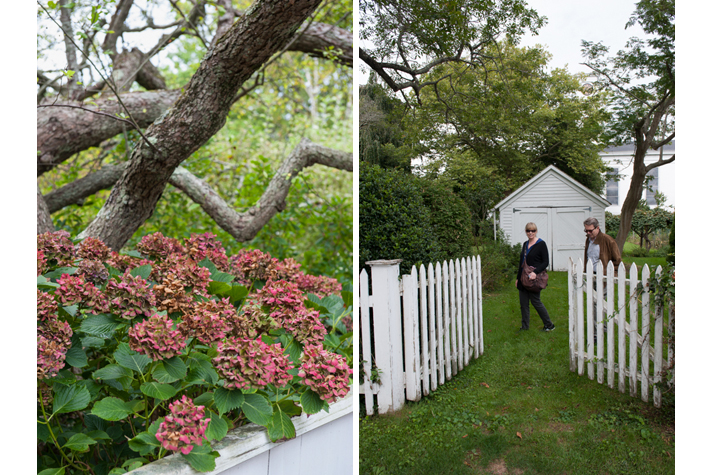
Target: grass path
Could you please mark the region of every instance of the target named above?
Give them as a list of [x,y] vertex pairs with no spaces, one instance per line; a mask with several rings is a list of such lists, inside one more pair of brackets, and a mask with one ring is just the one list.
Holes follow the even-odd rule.
[[541,332],[542,322],[531,307],[531,331],[518,333],[520,314],[517,292],[512,286],[499,294],[485,296],[483,305],[485,353],[433,394],[416,403],[408,403],[403,410],[393,415],[360,418],[359,473],[363,475],[418,474],[481,474],[600,475],[641,474],[658,475],[674,473],[674,425],[672,412],[656,410],[648,404],[569,371],[566,273],[552,271],[548,288],[543,293],[542,298],[557,328],[551,333]]

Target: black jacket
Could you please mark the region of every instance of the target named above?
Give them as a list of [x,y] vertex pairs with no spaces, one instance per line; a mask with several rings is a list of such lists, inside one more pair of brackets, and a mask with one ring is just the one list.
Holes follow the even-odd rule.
[[[534,272],[538,274],[545,270],[549,264],[549,256],[546,244],[541,238],[530,248],[526,261],[528,265],[534,268]],[[524,290],[520,281],[522,271],[523,261],[528,242],[526,241],[523,245],[519,262],[519,266],[516,279],[518,280],[517,288],[523,290]]]

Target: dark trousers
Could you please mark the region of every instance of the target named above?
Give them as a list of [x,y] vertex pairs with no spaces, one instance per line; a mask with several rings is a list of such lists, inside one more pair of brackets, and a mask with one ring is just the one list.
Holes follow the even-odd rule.
[[533,292],[519,289],[519,296],[522,318],[522,329],[529,329],[530,317],[530,313],[529,304],[531,303],[536,310],[543,322],[545,328],[549,328],[553,326],[548,313],[540,298],[540,292]]

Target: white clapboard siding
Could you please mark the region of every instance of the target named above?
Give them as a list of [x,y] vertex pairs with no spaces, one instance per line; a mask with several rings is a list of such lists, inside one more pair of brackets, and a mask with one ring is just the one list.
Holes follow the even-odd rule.
[[[364,382],[360,386],[360,394],[364,394],[366,414],[374,414],[375,406],[380,413],[394,412],[401,408],[405,400],[416,401],[434,391],[467,365],[483,353],[482,300],[479,256],[412,268],[410,273],[401,277],[401,285],[397,278],[399,261],[370,261],[372,290],[368,284],[368,273],[363,270],[360,276],[360,313]],[[379,377],[379,381],[373,382],[373,373]],[[372,307],[372,321],[369,315]]]
[[[614,275],[613,263],[608,263],[605,275],[600,264],[595,275],[592,271],[591,261],[587,261],[587,273],[580,258],[576,263],[570,258],[568,273],[570,370],[582,375],[586,367],[588,377],[593,380],[596,369],[597,383],[605,383],[612,389],[616,386],[622,394],[628,388],[630,397],[639,397],[645,402],[649,401],[649,387],[653,386],[653,405],[661,407],[661,390],[654,384],[660,382],[663,370],[668,368],[668,360],[663,358],[664,349],[663,337],[665,325],[673,326],[674,306],[669,306],[668,321],[664,321],[664,302],[655,298],[652,309],[649,285],[652,273],[647,265],[642,268],[640,283],[636,264],[632,264],[628,272],[623,262],[618,269],[618,276]],[[597,343],[594,340],[593,300],[598,301],[596,320]],[[655,278],[659,279],[663,272],[662,266],[657,266]],[[673,356],[670,348],[666,348],[670,360]],[[603,295],[604,285],[607,290],[606,301]],[[639,301],[641,320],[639,328]]]

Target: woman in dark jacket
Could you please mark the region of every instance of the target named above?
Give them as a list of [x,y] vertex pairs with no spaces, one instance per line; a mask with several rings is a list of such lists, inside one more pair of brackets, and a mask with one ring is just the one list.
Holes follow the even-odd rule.
[[519,295],[522,317],[522,325],[520,330],[529,330],[530,312],[529,306],[530,301],[544,323],[543,331],[551,331],[555,329],[555,325],[551,321],[548,313],[540,298],[540,292],[529,291],[522,286],[521,276],[524,258],[528,265],[534,269],[529,278],[534,280],[538,274],[545,270],[549,264],[549,256],[547,247],[544,241],[537,237],[537,226],[531,222],[526,224],[526,235],[529,239],[523,246],[516,281],[516,286],[519,291]]

